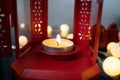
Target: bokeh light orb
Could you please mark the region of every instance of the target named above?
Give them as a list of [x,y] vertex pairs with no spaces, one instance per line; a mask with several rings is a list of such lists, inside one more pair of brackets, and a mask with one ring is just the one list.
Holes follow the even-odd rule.
[[23,28],[21,29],[25,28],[25,23],[21,23],[20,26],[20,28]]
[[20,36],[19,37],[19,43],[20,47],[21,47],[25,46],[28,42],[28,38],[26,36],[22,35]]
[[115,42],[111,42],[107,44],[107,49],[108,51],[111,47],[111,45],[112,47],[114,43],[115,45]]
[[110,48],[111,50],[111,47],[116,43],[114,42],[109,42],[107,45],[107,54],[110,55],[111,55]]
[[48,37],[51,37],[52,35],[52,30],[53,32],[52,26],[48,25],[47,30]]
[[116,43],[114,45],[113,43],[113,47],[112,45],[110,49],[110,54],[115,57],[120,58],[120,43]]
[[61,37],[62,37],[66,38],[69,33],[69,25],[67,24],[61,24],[60,27],[60,33]]
[[72,34],[68,34],[67,39],[73,39],[73,34],[71,33]]
[[69,25],[67,24],[61,24],[60,27],[60,31],[63,32],[68,32],[69,30]]
[[103,62],[102,66],[105,73],[110,76],[113,77],[120,75],[120,60],[118,58],[111,56],[109,57],[107,57]]

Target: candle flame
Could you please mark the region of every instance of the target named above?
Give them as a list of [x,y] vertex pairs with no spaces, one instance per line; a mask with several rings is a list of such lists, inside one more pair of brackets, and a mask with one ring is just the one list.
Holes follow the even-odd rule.
[[59,34],[57,34],[57,36],[56,41],[58,46],[59,46],[61,38]]

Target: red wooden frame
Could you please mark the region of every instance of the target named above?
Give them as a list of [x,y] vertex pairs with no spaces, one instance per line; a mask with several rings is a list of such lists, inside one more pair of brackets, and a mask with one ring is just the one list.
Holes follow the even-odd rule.
[[[75,0],[76,6],[75,4],[74,20],[74,39],[73,37],[75,45],[79,45],[81,47],[79,48],[86,49],[87,47],[91,47],[90,46],[91,41],[94,41],[93,44],[94,42],[93,46],[91,46],[93,49],[93,62],[96,63],[98,50],[99,44],[100,29],[101,21],[102,12],[103,0]],[[95,30],[94,28],[95,37],[93,39],[91,29],[95,24],[96,26]]]
[[45,39],[47,38],[47,32],[48,18],[48,7],[47,9],[48,5],[45,4],[48,4],[48,0],[30,0],[30,14],[31,18],[30,16],[31,20],[30,18],[31,30],[31,42],[36,43],[34,42],[39,42],[39,43]]
[[85,0],[75,0],[75,4],[74,19],[74,39],[73,37],[75,45],[79,45],[82,46],[81,49],[82,47],[85,48],[87,46],[89,46],[89,43],[88,43],[90,39],[89,35],[91,34],[87,32],[90,31],[90,20],[91,6],[91,2],[93,1],[90,0],[86,1],[88,0],[83,1]]
[[[17,25],[16,7],[17,9],[16,4],[16,0],[0,0],[0,27],[1,25],[0,30],[0,57],[11,57],[12,55],[12,50],[11,35],[11,27],[17,27],[15,28],[19,27]],[[18,33],[17,28],[16,30],[17,32],[16,33]],[[15,35],[18,36],[17,34]]]
[[96,53],[98,53],[99,43],[100,34],[101,24],[102,12],[103,4],[103,0],[99,0],[98,7],[98,12],[96,25],[96,29],[95,34],[96,32],[95,37],[94,48],[92,49],[94,49],[93,62],[96,63],[97,58],[98,54]]
[[[100,28],[102,9],[102,0],[75,0],[75,4],[74,21],[74,37],[73,41],[77,47],[78,53],[77,51],[78,54],[70,56],[70,58],[64,57],[63,60],[55,59],[57,58],[61,58],[62,57],[50,56],[42,54],[41,43],[43,40],[47,38],[47,20],[48,9],[47,11],[48,0],[30,0],[30,13],[31,19],[30,18],[31,27],[31,41],[24,47],[20,50],[21,52],[16,56],[19,56],[20,57],[16,59],[11,66],[14,74],[18,80],[36,80],[34,79],[57,80],[95,80],[99,78],[100,71],[96,63],[97,53],[99,42]],[[90,30],[93,25],[95,25],[96,23],[95,35],[94,39],[92,39]],[[91,40],[95,40],[94,44],[91,48],[90,43]],[[78,49],[82,50],[80,52]]]
[[[74,20],[74,40],[75,45],[79,45],[83,47],[79,47],[81,48],[88,47],[91,37],[89,32],[88,32],[90,28],[91,24],[91,17],[90,13],[92,12],[91,8],[92,9],[91,5],[93,4],[97,4],[98,8],[98,12],[96,12],[97,15],[97,13],[99,14],[95,17],[93,18],[97,18],[96,21],[92,21],[96,24],[97,24],[95,39],[94,52],[94,61],[96,61],[97,52],[98,46],[99,37],[100,33],[99,31],[100,27],[100,23],[102,11],[102,3],[103,1],[97,3],[92,3],[94,1],[95,2],[95,1],[97,2],[97,0],[93,0],[93,1],[90,0],[75,0],[75,3],[78,3],[75,5]],[[48,15],[48,5],[44,5],[48,3],[48,0],[32,0],[30,2],[30,12],[31,20],[30,18],[31,28],[31,42],[34,43],[40,43],[45,39],[47,38],[47,33]],[[4,30],[7,30],[5,34],[9,35],[8,36],[7,39],[3,38],[1,38],[1,42],[4,41],[4,43],[0,44],[4,46],[6,43],[8,46],[4,52],[3,51],[4,48],[1,45],[0,52],[0,56],[12,56],[11,47],[11,40],[10,31],[10,27],[13,26],[15,27],[16,47],[17,53],[17,57],[20,53],[19,52],[18,33],[17,14],[16,0],[11,0],[5,1],[7,0],[1,0],[1,7],[2,6],[6,15],[2,22],[2,25],[5,26],[7,25],[4,23],[7,23],[8,28],[4,27]],[[10,14],[12,18],[11,22],[10,24],[9,14]],[[9,6],[9,9],[7,6],[6,8],[4,7],[2,5],[6,5],[5,4]],[[1,36],[5,37],[2,33],[1,35]],[[9,4],[6,2],[10,2]],[[37,1],[37,3],[35,2]],[[2,32],[2,30],[0,31]],[[95,14],[95,11],[94,12]],[[2,17],[1,18],[2,20]],[[5,40],[2,40],[3,39]]]

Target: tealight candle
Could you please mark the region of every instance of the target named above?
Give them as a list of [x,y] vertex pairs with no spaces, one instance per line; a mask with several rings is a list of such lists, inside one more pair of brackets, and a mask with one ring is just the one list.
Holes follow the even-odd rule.
[[47,39],[42,42],[42,46],[43,50],[50,52],[67,52],[72,51],[74,47],[74,43],[72,41],[65,39],[61,39],[60,35],[57,35],[57,38]]

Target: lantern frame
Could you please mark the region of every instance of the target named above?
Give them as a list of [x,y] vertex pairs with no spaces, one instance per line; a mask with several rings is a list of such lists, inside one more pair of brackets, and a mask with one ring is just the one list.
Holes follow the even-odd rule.
[[[75,1],[74,16],[74,24],[73,29],[74,27],[74,31],[73,33],[74,37],[72,40],[77,47],[76,48],[76,53],[79,53],[76,55],[72,55],[72,57],[66,59],[66,57],[62,60],[56,60],[56,56],[51,56],[42,54],[42,52],[40,48],[41,44],[42,41],[48,38],[47,34],[48,16],[48,0],[30,0],[30,22],[31,34],[29,43],[25,46],[23,48],[19,49],[18,36],[17,14],[17,10],[16,7],[14,8],[13,12],[15,15],[14,19],[16,23],[14,23],[15,27],[15,31],[16,49],[16,53],[17,59],[12,63],[11,68],[13,73],[16,77],[19,80],[25,80],[23,79],[32,80],[38,79],[55,80],[62,80],[74,80],[72,79],[79,80],[88,80],[86,79],[94,80],[99,79],[100,71],[98,67],[96,62],[97,58],[98,47],[99,43],[100,27],[102,12],[103,0],[73,0]],[[90,44],[91,40],[90,31],[90,27],[91,27],[96,24],[94,40],[94,43],[91,48]],[[15,0],[14,6],[16,6],[16,1]],[[57,57],[57,59],[59,58],[61,59],[61,57]],[[35,8],[36,6],[37,8],[37,9]],[[40,11],[39,9],[40,6]],[[40,17],[41,19],[38,18]]]

